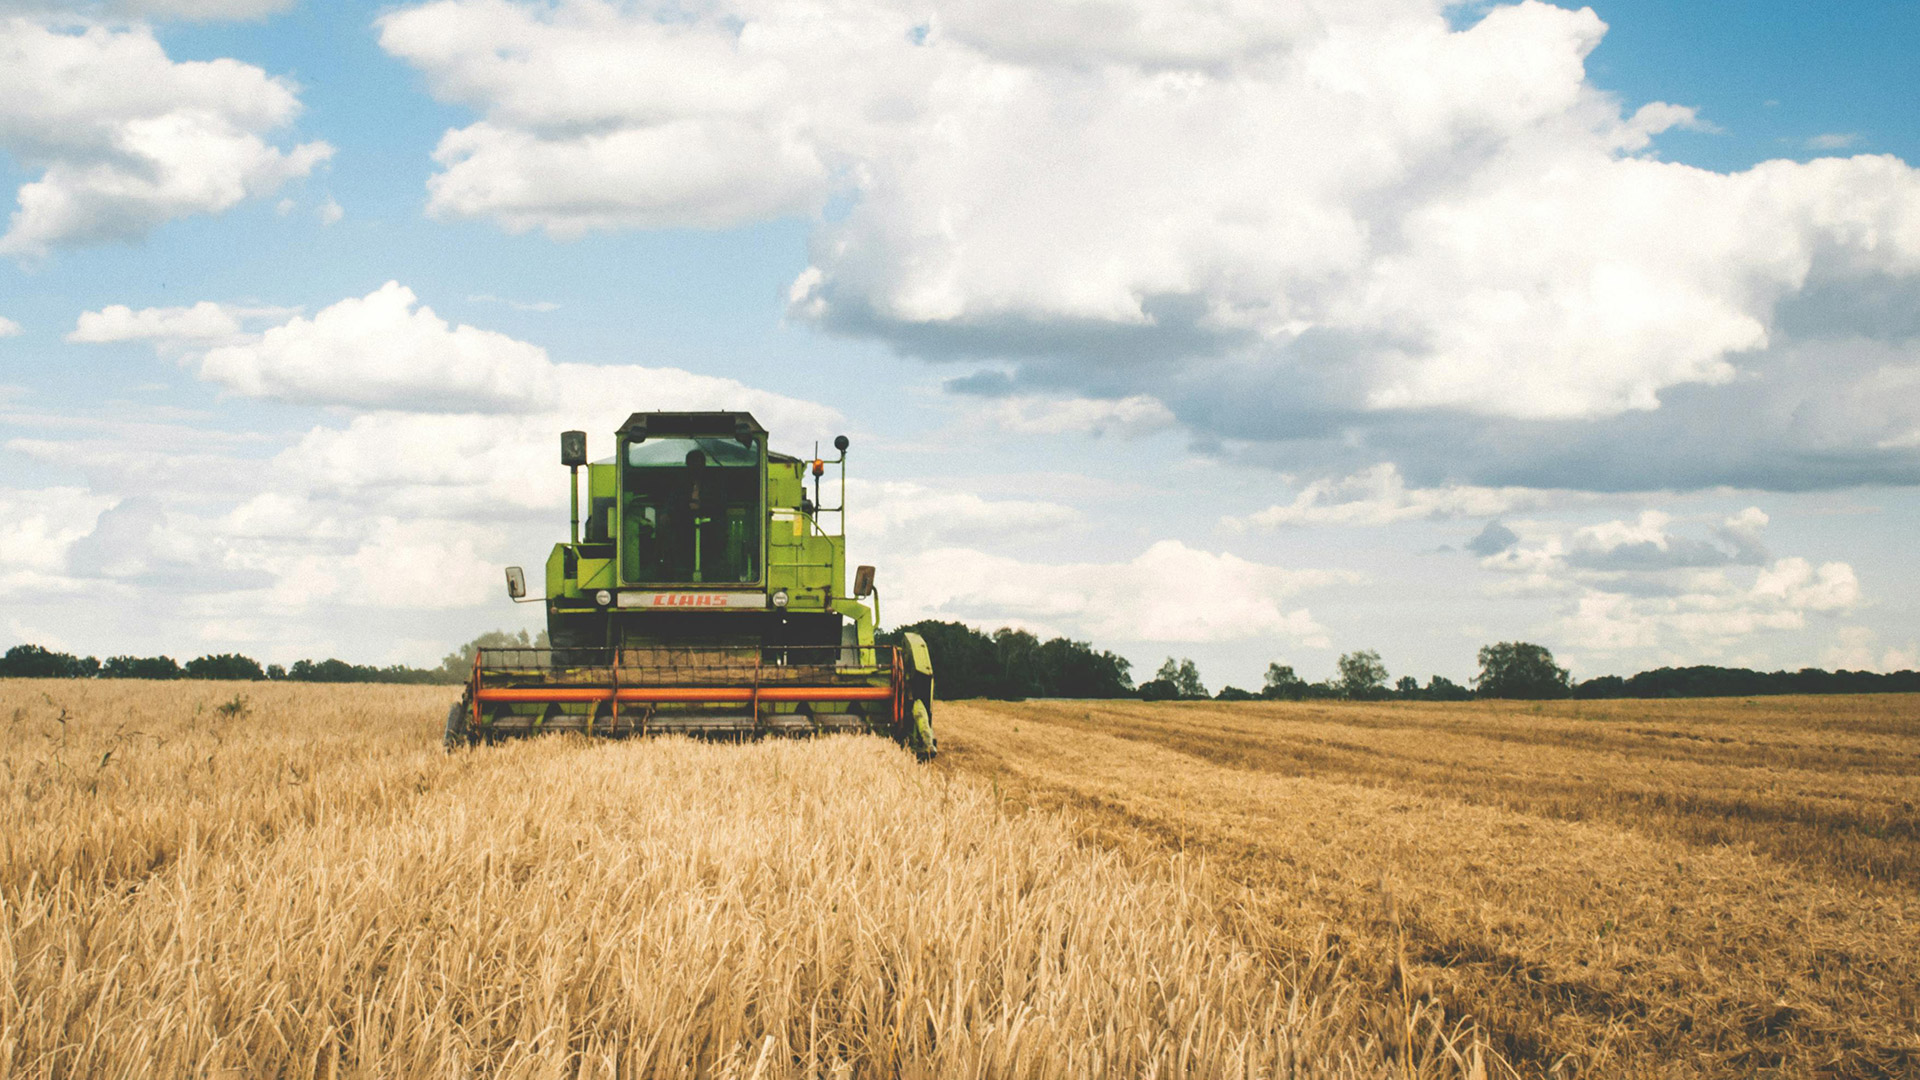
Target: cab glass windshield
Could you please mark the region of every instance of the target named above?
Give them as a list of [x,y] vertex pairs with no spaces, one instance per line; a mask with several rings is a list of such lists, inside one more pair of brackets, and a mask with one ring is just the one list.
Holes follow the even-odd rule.
[[751,583],[760,580],[761,485],[758,446],[720,437],[657,437],[626,444],[622,461],[621,565],[623,582],[637,584]]

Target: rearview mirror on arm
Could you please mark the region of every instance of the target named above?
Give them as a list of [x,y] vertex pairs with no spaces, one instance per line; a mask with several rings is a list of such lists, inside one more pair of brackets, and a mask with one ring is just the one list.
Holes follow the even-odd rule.
[[873,592],[875,568],[870,565],[857,566],[853,593],[856,598],[864,598]]
[[505,573],[508,593],[511,599],[519,600],[526,596],[526,582],[523,568],[516,566],[506,567]]

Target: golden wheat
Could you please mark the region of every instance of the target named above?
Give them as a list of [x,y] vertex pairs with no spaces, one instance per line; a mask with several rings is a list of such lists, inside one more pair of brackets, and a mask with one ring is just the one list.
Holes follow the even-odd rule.
[[1422,705],[1307,704],[969,703],[942,709],[943,767],[989,776],[1028,802],[1074,810],[1087,835],[1119,850],[1178,850],[1208,858],[1212,874],[1247,890],[1236,938],[1273,956],[1294,955],[1331,935],[1332,946],[1374,1000],[1409,991],[1474,1022],[1524,1075],[1889,1077],[1920,1075],[1920,907],[1915,803],[1920,797],[1920,697],[1886,696],[1745,701]]
[[1086,847],[1057,815],[1008,811],[990,783],[921,768],[881,739],[842,739],[736,747],[669,741],[604,745],[564,737],[443,756],[436,735],[448,691],[432,688],[0,681],[0,1075],[28,1077],[247,1076],[512,1077],[769,1076],[1064,1077],[1450,1076],[1484,1074],[1479,1048],[1433,1003],[1356,995],[1339,961],[1311,942],[1283,954],[1248,944],[1235,890],[1187,860]]

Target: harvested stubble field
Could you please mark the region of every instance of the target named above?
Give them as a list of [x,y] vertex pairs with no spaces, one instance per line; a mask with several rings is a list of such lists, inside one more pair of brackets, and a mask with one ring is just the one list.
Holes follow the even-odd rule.
[[1497,706],[1023,703],[943,705],[941,763],[925,769],[880,739],[712,747],[679,741],[595,745],[560,737],[446,756],[437,746],[446,688],[0,681],[0,1076],[1500,1076],[1912,1075],[1920,1071],[1916,1018],[1920,700],[1885,698]]
[[1007,802],[1069,810],[1084,838],[1107,850],[1177,852],[1202,859],[1213,889],[1245,888],[1229,937],[1265,957],[1286,958],[1330,948],[1360,999],[1390,1002],[1395,991],[1469,1022],[1521,1075],[1906,1077],[1920,1074],[1920,696],[1853,697],[1523,703],[960,704],[942,710],[943,768],[991,776]]
[[0,1076],[13,1077],[882,1077],[1468,1076],[1485,1073],[1473,1041],[1435,1009],[1402,996],[1387,1014],[1319,953],[1267,954],[1237,937],[1239,894],[1180,856],[1083,844],[1065,816],[1006,809],[987,780],[922,767],[883,739],[851,738],[730,746],[671,741],[595,745],[564,736],[447,756],[438,746],[447,688],[184,683],[4,681],[0,699]]

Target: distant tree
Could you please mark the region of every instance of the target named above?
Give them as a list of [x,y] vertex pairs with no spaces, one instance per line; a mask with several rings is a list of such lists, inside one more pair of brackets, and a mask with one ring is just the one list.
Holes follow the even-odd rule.
[[1395,682],[1395,694],[1404,699],[1413,699],[1423,696],[1416,677],[1408,676],[1402,676]]
[[268,680],[282,680],[287,678],[287,672],[284,666],[277,664],[269,664],[266,668],[265,675]]
[[402,665],[380,666],[355,664],[331,658],[320,662],[304,659],[296,662],[286,671],[285,678],[290,681],[337,683],[445,684],[450,682],[440,668],[420,669]]
[[356,667],[338,659],[327,659],[317,663],[308,659],[302,659],[295,662],[288,670],[287,678],[292,681],[337,683],[344,682],[371,681],[357,677]]
[[1489,698],[1534,699],[1564,698],[1571,694],[1571,680],[1569,670],[1557,666],[1549,650],[1542,646],[1523,642],[1502,642],[1481,648],[1477,657],[1482,670],[1475,680],[1480,696]]
[[1170,656],[1156,673],[1155,680],[1170,683],[1175,689],[1177,696],[1182,699],[1194,700],[1205,699],[1210,696],[1203,684],[1196,665],[1189,657],[1176,661]]
[[1261,694],[1262,698],[1299,700],[1306,695],[1308,684],[1296,674],[1291,666],[1273,662],[1269,666],[1265,674],[1263,687]]
[[1041,641],[1030,632],[1003,627],[991,635],[997,668],[997,675],[992,696],[1005,699],[1016,699],[1044,696],[1048,673],[1044,670],[1040,655]]
[[217,680],[262,680],[266,678],[266,673],[259,663],[243,655],[237,654],[219,654],[199,657],[188,662],[184,669],[185,676],[191,678]]
[[1471,689],[1460,685],[1443,676],[1433,675],[1423,693],[1428,700],[1439,701],[1469,701],[1473,696]]
[[128,656],[111,657],[101,666],[100,677],[109,678],[168,680],[181,678],[184,672],[173,658],[162,656],[143,658]]
[[1251,701],[1259,699],[1257,695],[1230,685],[1224,687],[1214,696],[1214,700],[1221,701]]
[[23,644],[10,648],[0,660],[0,677],[31,678],[90,678],[99,672],[100,664],[96,658],[90,657],[81,658],[67,653],[53,651],[37,645]]
[[1095,650],[1090,644],[1063,638],[1052,638],[1038,647],[1037,658],[1040,670],[1047,674],[1037,696],[1076,698],[1113,698],[1129,694],[1134,690],[1129,661],[1110,652]]
[[1175,682],[1183,698],[1201,700],[1209,698],[1209,693],[1202,681],[1196,665],[1191,659],[1182,659]]
[[1063,637],[1041,641],[1029,632],[1003,628],[990,636],[962,623],[926,620],[877,635],[877,643],[899,647],[906,632],[915,632],[925,640],[935,667],[935,691],[940,699],[1055,697],[1109,698],[1135,694],[1129,660]]
[[1142,684],[1137,692],[1142,699],[1150,701],[1177,700],[1203,700],[1210,696],[1202,683],[1196,666],[1191,659],[1175,660],[1169,656],[1157,671],[1154,678]]
[[1625,696],[1626,680],[1616,675],[1606,675],[1583,681],[1573,688],[1572,694],[1574,698],[1589,699],[1617,698]]
[[1356,700],[1366,700],[1380,696],[1388,677],[1388,673],[1378,653],[1373,650],[1361,650],[1342,655],[1337,662],[1338,682],[1342,696]]
[[1144,701],[1152,702],[1178,700],[1180,696],[1178,686],[1171,680],[1156,678],[1139,685],[1137,695]]

